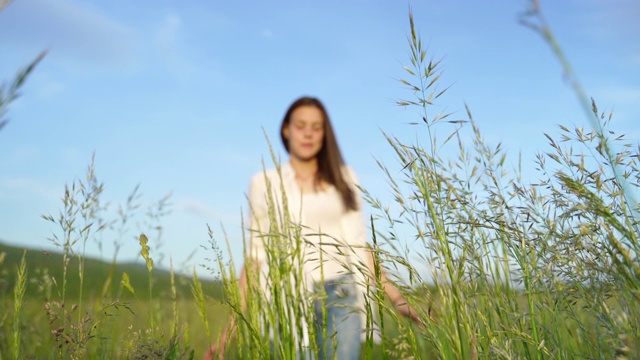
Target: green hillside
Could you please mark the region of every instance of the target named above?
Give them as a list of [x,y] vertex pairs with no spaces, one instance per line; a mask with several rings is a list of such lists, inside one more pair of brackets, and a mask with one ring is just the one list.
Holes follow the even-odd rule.
[[[0,260],[4,253],[4,259],[0,263],[0,298],[12,292],[16,278],[16,273],[25,250],[26,250],[27,285],[26,296],[33,298],[37,297],[55,299],[59,298],[62,285],[64,265],[62,253],[44,251],[37,249],[20,248],[0,242]],[[149,277],[147,269],[144,263],[137,264],[129,263],[117,263],[113,265],[104,261],[85,257],[84,262],[85,269],[84,273],[83,298],[91,298],[103,295],[103,288],[107,289],[105,293],[107,297],[132,297],[129,291],[123,288],[120,283],[124,272],[128,275],[136,297],[141,298],[148,298],[149,284]],[[154,296],[169,297],[171,293],[171,281],[169,271],[155,267],[152,274]],[[79,294],[79,257],[74,257],[70,260],[67,270],[66,298],[77,298]],[[191,297],[191,277],[175,275],[175,283],[178,297]],[[222,293],[220,282],[216,281],[199,279],[206,295],[221,299]],[[110,286],[106,285],[111,274],[111,281]]]

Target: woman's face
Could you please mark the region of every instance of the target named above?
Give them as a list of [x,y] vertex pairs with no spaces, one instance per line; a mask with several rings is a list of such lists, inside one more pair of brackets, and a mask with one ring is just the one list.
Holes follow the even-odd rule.
[[283,129],[283,133],[288,142],[290,156],[295,157],[300,160],[307,161],[316,157],[322,147],[324,136],[324,119],[322,111],[314,106],[305,105],[297,108],[291,113],[289,122]]

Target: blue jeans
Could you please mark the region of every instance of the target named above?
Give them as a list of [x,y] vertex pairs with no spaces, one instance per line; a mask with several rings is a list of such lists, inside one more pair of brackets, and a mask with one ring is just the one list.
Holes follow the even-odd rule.
[[[316,340],[319,350],[318,359],[333,359],[344,360],[359,359],[361,345],[360,334],[362,327],[360,314],[355,307],[358,297],[355,281],[352,276],[345,276],[325,281],[324,288],[327,298],[315,300],[314,307],[316,318]],[[326,324],[323,323],[326,318]]]

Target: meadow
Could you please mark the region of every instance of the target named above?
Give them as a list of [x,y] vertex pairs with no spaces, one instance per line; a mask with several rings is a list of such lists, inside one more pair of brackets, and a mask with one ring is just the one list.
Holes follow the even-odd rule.
[[[394,359],[640,359],[640,242],[638,189],[640,185],[639,148],[612,128],[613,114],[600,111],[596,101],[587,97],[534,0],[522,21],[550,45],[590,122],[590,130],[562,125],[547,134],[548,146],[535,157],[537,179],[524,179],[518,165],[511,164],[500,145],[488,145],[468,108],[466,120],[452,120],[451,115],[431,110],[448,88],[440,84],[441,62],[428,54],[410,15],[408,41],[409,57],[402,82],[408,94],[396,104],[415,109],[422,143],[407,143],[385,133],[398,164],[380,164],[381,176],[386,176],[395,201],[387,205],[363,188],[364,197],[374,210],[370,223],[376,271],[370,275],[362,263],[350,270],[362,272],[367,298],[363,310],[366,320],[362,357]],[[100,219],[102,184],[97,180],[91,163],[84,178],[67,185],[59,215],[43,217],[59,228],[52,238],[61,250],[55,255],[0,246],[0,302],[4,310],[0,318],[0,359],[70,358],[197,359],[216,340],[230,313],[236,317],[236,333],[226,357],[247,359],[270,358],[295,359],[299,353],[318,351],[312,335],[307,346],[298,341],[301,331],[329,331],[314,328],[307,295],[291,280],[302,278],[301,229],[288,220],[286,205],[270,201],[269,272],[267,288],[259,284],[257,271],[247,262],[248,289],[245,302],[238,287],[237,260],[228,258],[224,240],[211,232],[210,252],[219,281],[207,282],[157,269],[149,252],[155,232],[138,236],[144,266],[100,262],[84,257],[82,244],[100,237],[104,229],[126,225],[127,205],[119,222]],[[380,270],[384,268],[418,313],[422,322],[415,324],[400,318],[382,291]],[[162,200],[150,219],[150,229],[159,229],[163,214]],[[449,136],[437,138],[432,129],[450,127]],[[402,245],[409,235],[411,247]]]

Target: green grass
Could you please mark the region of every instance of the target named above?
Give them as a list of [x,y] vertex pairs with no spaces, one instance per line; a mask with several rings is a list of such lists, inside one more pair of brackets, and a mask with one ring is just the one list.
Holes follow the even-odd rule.
[[[29,280],[26,285],[26,297],[44,300],[50,300],[60,296],[60,291],[50,279],[61,278],[62,274],[63,255],[58,252],[29,248],[24,248],[13,246],[0,242],[0,252],[5,254],[0,281],[0,294],[4,297],[10,295],[15,285],[16,273],[24,251],[26,250],[26,261]],[[126,291],[121,291],[120,279],[124,273],[128,274],[131,284],[135,288],[137,298],[144,299],[149,299],[148,284],[148,273],[146,265],[141,259],[141,263],[118,263],[114,265],[105,261],[91,258],[85,258],[85,271],[90,275],[86,281],[83,296],[86,300],[94,299],[102,294],[104,286],[113,270],[115,280],[110,283],[109,294],[125,297],[133,297]],[[155,268],[153,273],[154,291],[163,296],[168,296],[171,292],[171,286],[170,271],[160,268]],[[207,296],[221,300],[223,296],[220,281],[210,280],[200,280]],[[191,278],[186,276],[177,276],[175,280],[177,291],[184,296],[191,294]],[[72,273],[67,288],[67,295],[73,299],[77,299],[79,295],[79,284],[78,277]]]
[[[122,358],[125,350],[131,353],[158,352],[169,342],[174,334],[183,338],[188,337],[191,348],[198,349],[198,355],[208,347],[209,339],[206,335],[191,292],[192,279],[184,276],[175,276],[174,283],[175,295],[172,289],[170,271],[155,268],[153,274],[154,297],[149,300],[148,285],[148,271],[145,264],[116,264],[113,272],[118,280],[124,272],[129,275],[135,296],[122,288],[118,281],[112,283],[109,298],[100,298],[110,275],[112,264],[95,259],[85,258],[85,269],[87,276],[83,293],[85,308],[81,318],[77,321],[79,291],[77,287],[79,283],[73,271],[69,275],[67,294],[68,303],[63,306],[60,302],[60,291],[51,280],[62,275],[63,254],[55,252],[45,252],[35,249],[24,249],[0,243],[0,254],[4,254],[0,267],[0,305],[5,309],[13,309],[15,303],[13,294],[23,253],[25,253],[25,292],[21,302],[20,321],[6,317],[15,311],[8,311],[0,317],[0,324],[15,326],[19,325],[21,358],[51,358],[82,355],[94,357],[100,352],[100,358]],[[206,309],[211,319],[213,331],[220,331],[221,323],[217,319],[227,312],[221,305],[222,291],[219,281],[200,280]],[[64,326],[65,320],[68,327],[74,327],[74,341],[84,341],[86,346],[85,352],[58,353],[58,348],[65,340],[62,333],[59,339],[55,331]],[[14,358],[11,343],[16,332],[5,326],[0,332],[0,355],[4,358]],[[156,318],[161,319],[153,337],[148,333],[150,309],[154,309]]]

